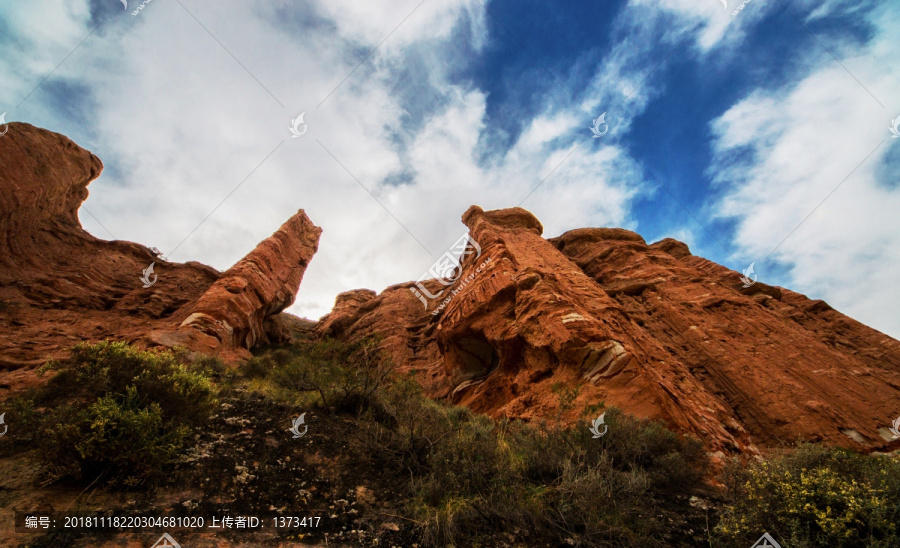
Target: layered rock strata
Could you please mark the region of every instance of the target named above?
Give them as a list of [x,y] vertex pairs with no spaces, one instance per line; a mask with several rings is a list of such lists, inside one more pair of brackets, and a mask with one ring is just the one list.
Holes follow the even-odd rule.
[[[429,393],[492,415],[524,418],[553,417],[557,411],[560,385],[580,390],[576,407],[594,404],[614,405],[638,416],[662,420],[673,429],[696,435],[714,451],[754,453],[802,439],[865,450],[885,448],[892,438],[886,427],[900,410],[900,342],[797,293],[759,283],[744,289],[738,273],[691,254],[686,244],[668,238],[649,246],[638,234],[622,229],[593,228],[573,230],[551,240],[543,239],[541,222],[520,208],[486,212],[473,205],[462,218],[481,249],[481,257],[467,256],[452,290],[459,289],[436,316],[437,301],[425,307],[411,290],[413,283],[392,286],[380,294],[362,290],[341,295],[334,310],[317,327],[320,334],[352,339],[375,333],[383,334],[382,346],[405,371],[415,372]],[[432,279],[430,288],[434,293],[442,286]]]
[[313,224],[301,209],[268,238],[264,240],[246,256],[225,272],[194,302],[184,307],[189,314],[174,331],[157,331],[150,334],[150,340],[166,346],[183,346],[195,351],[210,352],[236,350],[238,355],[249,356],[241,351],[251,349],[266,336],[265,323],[267,319],[281,312],[293,303],[306,268],[317,250],[321,229]]
[[[122,340],[145,346],[178,346],[235,361],[249,357],[249,350],[262,342],[289,340],[298,333],[352,340],[375,334],[400,371],[413,373],[429,394],[491,415],[532,419],[557,417],[561,390],[578,390],[575,406],[565,419],[574,421],[580,407],[612,404],[640,417],[663,420],[670,428],[700,437],[712,451],[755,453],[802,439],[867,451],[898,447],[888,427],[900,412],[900,342],[833,310],[827,303],[759,282],[745,289],[738,273],[692,254],[686,245],[670,238],[648,245],[637,233],[614,228],[583,228],[545,240],[541,223],[523,208],[489,211],[473,206],[462,216],[473,242],[452,279],[397,284],[382,291],[356,290],[339,295],[333,311],[315,324],[280,312],[293,303],[306,268],[316,250],[321,232],[301,210],[224,274],[197,262],[170,263],[139,243],[100,240],[82,229],[77,215],[90,184],[104,168],[98,158],[63,136],[22,123],[11,123],[0,149],[0,397],[36,381],[35,368],[81,341]],[[139,279],[152,262],[156,270],[151,285]]]
[[[320,230],[300,211],[236,265],[223,274],[199,262],[175,263],[164,260],[142,244],[118,240],[108,241],[94,237],[82,228],[77,214],[88,195],[87,186],[102,174],[102,161],[62,135],[14,121],[0,141],[0,345],[0,386],[13,389],[34,381],[33,369],[51,358],[65,357],[70,347],[81,341],[122,340],[149,346],[156,345],[148,333],[178,332],[180,324],[218,340],[214,346],[209,339],[182,341],[197,344],[194,350],[210,351],[231,360],[249,356],[248,349],[270,335],[285,338],[285,326],[292,321],[279,312],[294,300],[300,280],[317,244]],[[146,288],[140,277],[153,262],[155,283]]]

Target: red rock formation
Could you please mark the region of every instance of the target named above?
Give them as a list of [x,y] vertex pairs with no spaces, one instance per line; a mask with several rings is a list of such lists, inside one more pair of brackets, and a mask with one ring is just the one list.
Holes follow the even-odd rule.
[[[802,438],[860,449],[881,448],[890,437],[886,428],[896,413],[900,394],[900,343],[797,293],[760,284],[744,290],[737,273],[691,254],[687,246],[670,238],[649,246],[638,234],[620,229],[575,229],[549,241],[541,238],[542,226],[530,213],[519,208],[486,212],[474,206],[462,218],[482,250],[480,258],[468,257],[453,289],[458,291],[439,315],[431,316],[435,302],[427,311],[405,283],[376,294],[354,291],[339,297],[335,310],[320,321],[318,332],[348,339],[378,332],[386,337],[382,344],[402,369],[416,372],[429,393],[493,415],[528,418],[555,416],[558,399],[552,388],[557,382],[580,387],[579,404],[605,403],[642,417],[660,419],[676,430],[697,435],[713,450],[755,452]],[[475,271],[490,258],[483,272]]]
[[[235,359],[261,338],[264,323],[278,332],[278,312],[292,302],[305,267],[315,248],[320,231],[300,212],[224,275],[198,262],[174,263],[157,258],[147,247],[132,242],[99,240],[82,229],[77,213],[88,194],[87,185],[99,176],[103,166],[98,158],[61,135],[14,121],[0,141],[0,345],[0,370],[0,383],[15,388],[33,381],[32,369],[49,359],[66,356],[70,347],[80,341],[123,340],[154,344],[145,338],[151,330],[175,330],[194,310],[228,322],[238,335],[216,349],[226,357]],[[138,277],[153,261],[158,282],[146,289]],[[229,291],[242,286],[238,294]]]
[[687,365],[691,375],[728,410],[731,417],[749,431],[757,445],[772,446],[799,438],[860,449],[880,446],[893,438],[886,428],[898,410],[900,391],[900,342],[835,311],[823,301],[815,301],[792,291],[759,283],[744,289],[738,273],[705,259],[691,255],[684,244],[669,239],[647,246],[642,239],[626,241],[597,229],[567,232],[551,241],[620,305],[632,320],[662,344],[670,359]]
[[[685,244],[669,239],[648,245],[635,233],[619,229],[581,228],[546,241],[537,218],[519,208],[485,212],[474,206],[462,216],[480,251],[466,256],[457,280],[448,288],[439,280],[395,285],[378,294],[363,289],[341,294],[333,311],[314,326],[317,334],[349,339],[377,333],[400,370],[415,373],[429,393],[492,415],[528,418],[555,416],[559,399],[553,387],[559,383],[581,389],[576,404],[613,404],[635,415],[663,420],[672,428],[701,437],[712,450],[754,452],[803,438],[864,450],[880,449],[892,437],[887,427],[900,411],[900,343],[831,309],[826,303],[761,283],[743,289],[738,273],[691,254]],[[239,360],[258,342],[312,330],[311,324],[278,312],[291,304],[321,232],[301,211],[223,275],[199,263],[165,262],[137,243],[96,239],[81,228],[77,215],[90,183],[102,172],[101,161],[63,136],[20,123],[11,123],[0,145],[0,386],[16,389],[33,380],[33,366],[66,355],[70,346],[80,341],[125,340],[149,346],[182,344],[193,350]],[[146,289],[137,278],[154,260],[158,281]],[[434,294],[442,296],[423,305],[416,292]]]
[[264,323],[266,319],[282,311],[293,303],[307,265],[317,250],[321,229],[313,224],[301,209],[270,237],[263,241],[251,252],[219,277],[197,301],[186,307],[189,314],[175,331],[151,333],[150,340],[166,346],[184,346],[192,350],[207,353],[234,349],[240,357],[249,357],[249,350],[264,337]]

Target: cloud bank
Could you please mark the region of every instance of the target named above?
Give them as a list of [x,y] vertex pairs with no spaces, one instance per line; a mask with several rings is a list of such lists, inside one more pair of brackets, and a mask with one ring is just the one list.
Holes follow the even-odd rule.
[[[520,115],[521,131],[503,147],[491,142],[490,93],[474,78],[459,75],[495,41],[508,40],[477,0],[396,0],[369,5],[347,0],[298,4],[287,1],[217,4],[194,1],[152,2],[134,17],[116,1],[41,2],[0,7],[4,32],[0,67],[8,82],[0,97],[11,119],[27,121],[66,134],[101,157],[106,167],[82,210],[83,226],[99,237],[131,240],[158,247],[176,261],[197,260],[226,269],[301,207],[324,230],[319,251],[309,268],[292,312],[315,319],[330,310],[336,293],[361,287],[379,290],[390,284],[418,278],[465,230],[458,218],[471,203],[488,209],[521,205],[536,213],[550,236],[581,226],[621,226],[639,230],[649,221],[633,213],[635,201],[659,192],[658,185],[636,161],[629,143],[635,123],[671,90],[670,57],[715,70],[744,60],[746,42],[768,17],[788,17],[773,3],[753,2],[733,18],[718,1],[634,0],[616,6],[608,49],[576,54],[571,72],[547,72],[535,58],[540,108]],[[734,234],[720,234],[741,259],[757,260],[760,277],[827,300],[840,310],[897,337],[900,323],[893,313],[900,301],[889,273],[899,265],[896,169],[899,155],[884,128],[900,104],[886,104],[898,86],[898,10],[835,2],[801,2],[790,8],[814,32],[787,82],[752,86],[723,111],[696,122],[709,126],[706,204],[694,213],[702,224],[728,221]],[[868,30],[862,38],[816,27],[823,21],[848,16],[863,17]],[[610,134],[593,140],[587,126],[602,112],[608,112]],[[287,127],[302,112],[308,131],[294,140]],[[693,224],[671,234],[691,243],[703,227]],[[853,172],[819,209],[814,207]]]

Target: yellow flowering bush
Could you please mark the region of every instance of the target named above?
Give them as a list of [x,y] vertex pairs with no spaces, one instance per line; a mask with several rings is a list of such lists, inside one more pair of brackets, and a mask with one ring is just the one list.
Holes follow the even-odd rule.
[[802,547],[826,546],[833,547],[879,547],[900,546],[897,523],[900,518],[900,463],[888,457],[866,457],[845,451],[828,449],[813,445],[801,445],[794,452],[749,466],[733,465],[725,472],[725,481],[731,499],[715,532],[723,546],[748,546],[765,531],[784,541],[783,545]]

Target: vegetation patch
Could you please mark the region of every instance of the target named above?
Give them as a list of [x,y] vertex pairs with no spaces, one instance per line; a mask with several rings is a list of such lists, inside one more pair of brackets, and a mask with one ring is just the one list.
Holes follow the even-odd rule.
[[[245,366],[256,373],[253,387],[283,401],[312,406],[326,413],[351,417],[354,425],[342,440],[354,460],[385,472],[400,490],[402,519],[417,541],[427,546],[476,545],[502,538],[571,545],[664,546],[670,540],[669,521],[693,514],[686,494],[695,491],[706,473],[707,461],[700,443],[667,431],[659,424],[627,418],[614,408],[606,412],[610,433],[596,440],[583,424],[573,428],[504,420],[499,421],[426,398],[414,381],[389,375],[391,368],[376,352],[375,340],[366,340],[349,346],[330,341],[312,342],[299,353],[277,350]],[[563,405],[575,399],[562,394]]]
[[800,548],[809,548],[821,546],[886,548],[900,545],[900,461],[885,457],[867,457],[843,450],[830,449],[810,444],[802,444],[788,454],[753,464],[748,467],[735,463],[726,472],[725,477],[730,499],[716,530],[721,546],[746,546],[765,531],[784,541],[782,545]]
[[[584,418],[573,426],[562,423],[578,396],[578,388],[556,385],[560,413],[546,421],[497,420],[425,397],[416,381],[393,374],[395,367],[378,352],[375,338],[350,344],[320,339],[266,350],[236,369],[212,358],[189,360],[183,352],[143,352],[120,342],[78,345],[68,360],[47,364],[53,378],[42,388],[6,403],[7,421],[16,423],[16,443],[2,445],[5,454],[29,449],[42,460],[50,479],[118,491],[129,501],[120,508],[102,508],[117,515],[237,515],[318,517],[317,527],[251,534],[225,531],[222,535],[236,542],[309,542],[358,546],[592,546],[653,547],[674,546],[747,547],[767,531],[785,547],[900,547],[900,464],[894,460],[804,444],[767,461],[731,463],[721,478],[725,490],[705,484],[711,471],[701,442],[669,431],[660,423],[632,418],[612,407],[605,409],[606,432],[597,439],[587,427],[604,406],[602,402],[583,410]],[[52,546],[102,534],[75,533],[65,541],[48,534],[29,541],[36,546]],[[290,430],[301,415],[305,419],[300,437]]]
[[174,353],[140,351],[124,343],[104,342],[76,346],[69,360],[51,362],[45,368],[55,374],[43,388],[15,403],[13,412],[32,434],[30,442],[37,447],[52,477],[81,479],[135,488],[153,486],[169,471],[181,452],[192,427],[205,421],[217,403],[209,376],[192,370]]

